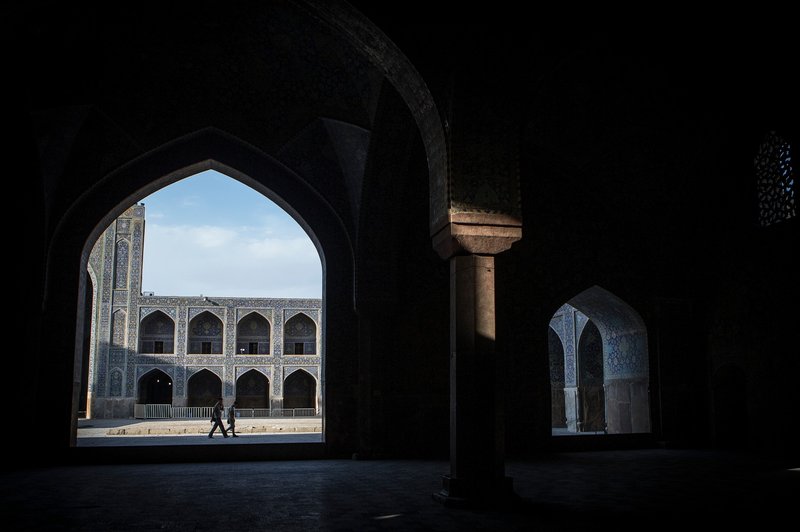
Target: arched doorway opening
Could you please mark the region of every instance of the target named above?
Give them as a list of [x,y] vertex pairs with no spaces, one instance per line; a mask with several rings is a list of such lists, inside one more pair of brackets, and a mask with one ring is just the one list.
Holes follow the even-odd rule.
[[270,354],[270,337],[271,329],[269,321],[263,316],[256,312],[251,312],[239,321],[237,327],[236,354],[266,355]]
[[239,409],[270,409],[270,382],[266,375],[255,369],[251,369],[242,374],[236,381],[236,401]]
[[[649,362],[647,331],[641,316],[629,305],[610,292],[598,286],[593,286],[572,298],[557,310],[550,321],[549,348],[552,404],[551,409],[553,435],[650,433]],[[563,426],[559,426],[562,409],[556,389],[563,383]]]
[[196,316],[189,322],[188,333],[188,354],[223,354],[223,324],[220,318],[208,311],[204,311]]
[[174,321],[161,310],[155,310],[144,318],[140,324],[139,343],[139,353],[166,354],[170,354],[174,353],[174,347],[175,325]]
[[[313,369],[314,375],[323,375],[324,337],[319,335],[323,321],[323,298],[305,297],[264,297],[264,287],[256,284],[258,296],[211,297],[202,295],[172,296],[142,290],[145,204],[139,203],[123,211],[97,240],[90,257],[107,281],[103,292],[93,294],[93,300],[106,310],[107,322],[98,319],[98,339],[110,334],[112,341],[97,348],[101,356],[90,362],[91,367],[113,359],[115,367],[103,367],[97,376],[113,382],[98,389],[112,390],[94,399],[99,402],[113,403],[114,411],[105,408],[103,417],[131,417],[139,400],[127,391],[133,388],[130,377],[144,367],[160,366],[174,368],[173,417],[192,414],[181,407],[208,407],[220,396],[228,406],[236,399],[237,384],[243,395],[240,407],[257,409],[267,416],[284,408],[281,388],[273,390],[268,378],[236,383],[240,368],[257,364],[263,375],[283,374],[283,341],[273,346],[271,320],[283,331],[287,320],[291,326],[291,345],[301,344],[289,354],[303,354],[303,360],[293,360]],[[309,228],[282,209],[290,223],[282,219],[280,236],[289,235],[293,240],[288,248],[294,269],[283,268],[295,280],[299,278],[300,252],[316,260],[317,278],[324,279],[324,264],[319,253],[319,243],[310,237]],[[265,261],[247,260],[251,268],[247,276],[217,276],[213,279],[244,281],[238,288],[246,290],[260,279],[270,277]],[[254,191],[221,172],[205,172],[225,181],[266,203],[263,192]],[[224,257],[245,256],[251,259],[265,256],[266,252],[257,247],[248,254],[224,253]],[[319,414],[322,403],[316,383],[313,409]],[[206,373],[191,374],[200,364],[216,375],[213,379]],[[278,256],[272,251],[270,264],[278,262]],[[349,260],[340,266],[350,267],[353,263]],[[323,291],[322,283],[318,283],[315,290]],[[283,207],[271,204],[276,212]],[[191,272],[191,268],[183,267],[182,272]],[[288,224],[295,224],[290,233]],[[116,255],[121,249],[124,257]]]
[[302,369],[298,369],[291,373],[284,381],[284,409],[316,409],[316,381],[312,375]]
[[140,378],[138,384],[138,404],[172,404],[173,390],[173,383],[171,377],[162,371],[157,369],[153,369]]
[[219,376],[209,370],[204,368],[190,376],[188,380],[187,406],[192,407],[206,407],[213,406],[219,397],[223,397],[222,388],[222,381]]
[[[73,273],[81,280],[80,290],[84,290],[93,245],[114,221],[131,208],[129,203],[209,167],[248,186],[275,202],[301,226],[318,252],[322,271],[322,303],[317,312],[319,356],[345,358],[351,355],[357,336],[356,320],[352,306],[354,265],[351,244],[344,226],[322,197],[307,193],[307,186],[301,178],[270,157],[217,130],[208,129],[175,142],[109,176],[91,196],[95,201],[87,201],[81,215],[64,221],[70,235],[87,235]],[[99,348],[89,362],[91,375],[93,369],[97,379],[104,379],[96,391],[107,396],[93,399],[113,403],[113,415],[110,408],[98,409],[105,417],[133,416],[135,397],[125,397],[126,390],[132,389],[135,383],[127,383],[133,373],[122,371],[126,357],[134,355],[135,349],[111,346],[109,342],[102,344],[98,341]],[[321,400],[326,394],[326,364],[321,361],[316,389],[320,399],[317,407],[322,415],[323,438],[336,448],[351,446],[349,439],[355,420],[352,408],[342,408],[331,418]],[[343,394],[357,381],[351,365],[339,364],[333,367],[333,381]],[[193,369],[176,370],[174,381],[175,392],[185,398],[184,406],[188,406],[188,379]],[[179,337],[176,330],[175,343],[176,356],[187,349],[188,336]],[[235,382],[220,387],[228,404],[233,398]],[[57,270],[57,279],[69,285],[71,271]],[[71,436],[73,445],[77,445],[77,401]],[[61,239],[62,250],[53,252],[70,256],[69,239]],[[330,427],[341,427],[338,438],[329,439],[326,435]],[[84,320],[74,315],[71,326],[83,330]],[[247,360],[231,361],[235,365],[253,365],[252,355],[247,355]],[[235,344],[236,321],[225,337]],[[168,313],[177,325],[179,319],[189,320],[194,317]],[[331,304],[338,309],[334,316],[328,316],[324,311]],[[338,332],[331,342],[325,333],[328,327]],[[234,162],[244,170],[236,170],[218,160]],[[109,207],[108,197],[123,202]],[[56,297],[55,301],[69,307],[69,302]],[[140,321],[142,317],[131,312],[130,319]],[[282,401],[278,401],[272,408],[283,408]],[[130,275],[129,279],[137,281],[138,275]],[[213,306],[212,302],[204,302],[204,306]],[[328,284],[328,277],[337,280]],[[111,396],[109,390],[120,395]],[[109,369],[109,361],[115,365]]]
[[303,313],[298,313],[287,321],[284,328],[284,354],[291,355],[313,355],[317,353],[317,328],[315,323],[310,317]]

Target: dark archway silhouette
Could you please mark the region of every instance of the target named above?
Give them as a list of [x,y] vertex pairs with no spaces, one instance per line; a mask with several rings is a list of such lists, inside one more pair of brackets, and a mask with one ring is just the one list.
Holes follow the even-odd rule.
[[143,404],[172,404],[173,390],[173,383],[171,377],[159,369],[155,369],[140,377],[138,385],[138,403]]
[[[66,308],[69,312],[45,313],[45,323],[52,323],[51,332],[67,327],[82,332],[85,320],[74,312],[75,294],[79,294],[79,303],[84,304],[88,253],[104,229],[134,202],[165,186],[203,170],[213,169],[240,181],[263,194],[292,216],[306,232],[319,252],[323,270],[323,312],[329,329],[338,331],[335,337],[320,336],[320,341],[325,353],[325,364],[352,356],[352,346],[356,345],[357,328],[353,305],[353,261],[352,246],[343,222],[323,197],[313,193],[305,181],[273,158],[232,136],[213,128],[208,128],[167,144],[106,176],[64,216],[54,234],[50,257],[59,257],[58,268],[52,261],[48,265],[48,289],[52,308]],[[326,409],[326,433],[331,429],[334,436],[325,440],[335,448],[347,448],[355,443],[349,439],[355,429],[355,420],[350,403],[346,402],[337,407]],[[330,381],[325,391],[347,395],[357,380],[354,364],[335,363],[325,371]],[[50,334],[46,340],[67,350],[65,336]],[[75,445],[75,422],[78,402],[75,396],[75,415],[69,425],[71,445]],[[331,305],[339,310],[328,317],[325,309]],[[325,281],[329,278],[336,279],[335,283]]]
[[284,408],[288,409],[303,408],[316,408],[316,380],[307,372],[303,370],[296,370],[285,379],[284,386]]
[[222,396],[222,380],[215,374],[207,369],[203,369],[190,377],[188,381],[187,406],[192,407],[204,407],[213,406],[217,399]]
[[236,400],[238,408],[243,408],[266,409],[270,408],[270,383],[268,378],[258,370],[252,369],[241,375],[236,382]]

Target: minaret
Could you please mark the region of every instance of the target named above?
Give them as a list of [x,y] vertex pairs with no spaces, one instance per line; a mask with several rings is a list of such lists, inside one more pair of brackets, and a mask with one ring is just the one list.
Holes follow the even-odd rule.
[[99,418],[120,417],[129,417],[133,414],[134,394],[134,362],[138,322],[137,317],[137,299],[141,289],[144,231],[144,205],[137,204],[124,211],[99,238],[91,253],[88,265],[89,275],[93,284],[93,303],[89,363],[87,417]]

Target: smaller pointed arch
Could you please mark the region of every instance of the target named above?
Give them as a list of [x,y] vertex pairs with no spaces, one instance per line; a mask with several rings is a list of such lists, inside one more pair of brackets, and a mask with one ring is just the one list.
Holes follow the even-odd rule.
[[174,354],[175,323],[170,316],[160,310],[156,310],[143,318],[140,324],[139,335],[140,339],[139,352],[143,354]]
[[271,325],[268,319],[256,311],[252,311],[241,318],[237,324],[236,354],[267,355],[270,353],[271,332]]
[[187,384],[187,406],[192,407],[204,407],[213,406],[217,399],[222,396],[222,380],[218,375],[206,368],[204,368],[189,377]]
[[288,319],[284,325],[284,354],[295,355],[313,355],[317,353],[317,325],[315,321],[303,311]]
[[188,330],[188,354],[223,354],[223,338],[224,326],[222,320],[211,312],[205,311],[199,314],[190,320]]

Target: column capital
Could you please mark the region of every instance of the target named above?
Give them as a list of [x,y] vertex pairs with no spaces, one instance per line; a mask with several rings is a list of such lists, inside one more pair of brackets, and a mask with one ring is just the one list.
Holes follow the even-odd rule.
[[522,235],[522,222],[518,217],[496,213],[452,212],[448,214],[447,220],[433,230],[431,235],[433,246],[442,259],[447,259],[453,256],[466,253],[484,255],[495,255],[509,249],[513,243],[521,239]]

